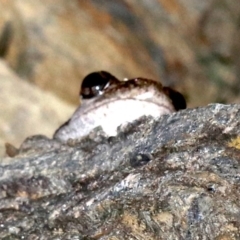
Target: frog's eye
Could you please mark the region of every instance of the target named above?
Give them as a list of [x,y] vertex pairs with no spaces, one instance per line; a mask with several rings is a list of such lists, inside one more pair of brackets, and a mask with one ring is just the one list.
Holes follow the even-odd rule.
[[116,79],[114,76],[109,73],[105,71],[98,71],[100,72],[95,72],[91,73],[84,78],[81,86],[80,95],[83,99],[89,99],[99,95],[103,94],[105,89],[108,87],[111,81]]
[[187,108],[186,107],[186,101],[183,95],[177,91],[172,89],[173,88],[167,87],[163,87],[163,91],[167,94],[172,101],[172,103],[174,107],[176,110],[177,111],[183,109]]

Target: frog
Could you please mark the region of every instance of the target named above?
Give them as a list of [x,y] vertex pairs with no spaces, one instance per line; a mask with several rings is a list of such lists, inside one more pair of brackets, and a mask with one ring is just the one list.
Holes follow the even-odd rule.
[[169,87],[164,86],[158,81],[140,77],[120,80],[107,71],[97,71],[89,74],[83,78],[79,93],[80,100],[80,104],[75,111],[72,116],[55,131],[52,138],[48,138],[42,135],[31,136],[24,140],[19,149],[9,143],[5,143],[6,153],[9,157],[14,157],[20,154],[31,151],[41,150],[53,147],[58,147],[62,144],[72,144],[72,142],[79,141],[90,133],[99,126],[102,128],[104,134],[108,137],[116,136],[118,133],[119,126],[128,124],[144,116],[150,116],[157,118],[163,115],[170,114],[186,108],[186,101],[183,95],[179,92]]
[[163,85],[158,81],[140,77],[120,80],[107,71],[97,71],[89,74],[84,78],[81,85],[79,94],[81,103],[70,118],[55,131],[53,138],[65,144],[70,139],[80,139],[90,133],[96,127],[101,126],[104,133],[108,136],[116,136],[118,132],[119,126],[128,124],[138,119],[143,116],[152,116],[153,118],[157,118],[163,115],[170,114],[186,108],[186,101],[183,95],[179,92],[169,87]]

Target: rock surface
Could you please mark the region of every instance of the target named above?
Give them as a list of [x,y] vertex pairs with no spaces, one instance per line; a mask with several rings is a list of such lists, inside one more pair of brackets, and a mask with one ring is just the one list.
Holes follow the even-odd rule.
[[[85,75],[97,70],[107,70],[119,78],[145,77],[160,81],[165,85],[170,85],[184,94],[190,107],[203,106],[211,102],[236,103],[240,101],[240,81],[239,77],[240,61],[239,21],[240,5],[238,0],[211,0],[207,1],[191,0],[114,1],[104,0],[81,1],[77,0],[66,1],[62,0],[41,1],[29,0],[0,0],[0,56],[14,72],[19,81],[0,79],[0,90],[4,97],[0,96],[1,112],[8,112],[12,114],[1,114],[0,149],[6,141],[18,145],[27,136],[35,134],[38,128],[42,134],[50,136],[55,129],[70,116],[70,112],[74,108],[57,104],[55,100],[51,101],[48,93],[44,96],[44,92],[51,92],[70,103],[78,104],[78,97],[80,82]],[[31,105],[34,89],[33,85],[40,87],[42,93],[39,101],[34,101],[34,112],[26,108]],[[44,115],[49,116],[48,106],[52,106],[51,112],[59,111],[59,119],[52,117],[47,124]],[[24,102],[24,110],[20,112],[18,107],[13,107],[12,103]],[[24,91],[27,81],[31,83],[29,90]],[[18,90],[22,92],[21,96],[15,92],[17,86]],[[20,113],[21,120],[15,119]],[[45,98],[45,106],[41,103]],[[35,112],[38,107],[39,113]]]
[[155,120],[145,117],[119,130],[118,136],[114,138],[106,138],[101,135],[101,131],[97,130],[87,137],[78,142],[70,141],[66,146],[43,136],[36,136],[28,139],[23,143],[20,154],[14,158],[6,158],[2,160],[0,167],[0,225],[1,239],[162,239],[195,239],[236,240],[240,238],[240,160],[240,124],[238,120],[240,116],[240,106],[213,104],[205,108],[189,109],[165,116]]

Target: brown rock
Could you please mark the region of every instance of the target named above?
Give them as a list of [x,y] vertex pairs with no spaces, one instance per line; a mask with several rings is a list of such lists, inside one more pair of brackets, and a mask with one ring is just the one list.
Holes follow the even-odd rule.
[[[51,89],[62,97],[76,103],[76,97],[79,91],[80,81],[85,75],[94,70],[109,69],[115,74],[122,77],[141,76],[154,77],[154,62],[148,55],[147,50],[142,47],[141,42],[136,42],[137,36],[126,37],[112,26],[109,26],[113,18],[110,14],[99,11],[91,3],[75,1],[68,2],[64,1],[58,1],[57,7],[55,2],[43,1],[37,3],[34,1],[18,1],[16,5],[21,15],[26,29],[28,40],[28,47],[23,55],[25,61],[17,71],[22,76],[44,89]],[[123,30],[123,32],[129,32],[129,30]],[[144,61],[145,66],[141,70]],[[134,54],[134,57],[129,56]],[[147,59],[148,64],[145,63]]]
[[[12,27],[12,38],[10,48],[14,48],[5,57],[19,75],[43,88],[54,92],[66,100],[77,103],[76,97],[78,93],[81,79],[90,72],[98,70],[106,70],[122,78],[126,77],[130,78],[139,76],[161,80],[166,85],[177,86],[180,91],[187,94],[190,106],[204,105],[210,102],[239,102],[239,79],[236,70],[239,41],[236,41],[238,33],[238,18],[240,11],[238,0],[229,1],[225,0],[215,1],[164,0],[142,1],[101,1],[97,0],[89,1],[66,1],[62,0],[37,2],[30,0],[7,1],[1,0],[3,16],[8,15],[4,21],[10,22]],[[4,24],[0,24],[0,34],[4,29]]]
[[0,18],[0,57],[5,58],[10,66],[14,69],[18,71],[23,63],[24,58],[24,54],[28,45],[26,30],[24,27],[23,22],[18,10],[14,1],[10,0],[8,1],[4,0],[0,0],[0,7],[1,11]]
[[51,136],[60,123],[64,122],[67,117],[71,115],[74,109],[73,107],[64,103],[49,93],[43,92],[35,86],[28,83],[23,80],[18,78],[3,61],[0,61],[0,107],[1,111],[0,126],[0,156],[2,156],[4,151],[4,144],[8,142],[14,145],[19,146],[22,141],[29,135],[41,133],[46,135]]

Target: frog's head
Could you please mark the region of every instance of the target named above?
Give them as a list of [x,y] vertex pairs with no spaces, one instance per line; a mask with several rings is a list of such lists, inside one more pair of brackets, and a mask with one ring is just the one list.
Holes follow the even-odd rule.
[[129,88],[130,86],[134,87],[152,84],[156,85],[157,88],[165,93],[171,101],[176,111],[178,111],[186,108],[186,101],[183,95],[179,92],[169,87],[164,87],[158,82],[148,79],[139,78],[131,79],[124,79],[124,81],[120,81],[114,76],[108,72],[104,71],[94,72],[89,74],[83,79],[80,90],[80,99],[91,99],[98,96],[115,90],[122,87]]
[[121,81],[108,72],[102,71],[91,73],[84,78],[81,86],[80,95],[82,103],[76,110],[70,119],[57,130],[54,135],[54,138],[64,142],[71,138],[76,139],[80,138],[86,135],[96,127],[101,126],[103,130],[108,136],[112,136],[116,135],[118,126],[131,122],[145,115],[147,116],[158,117],[162,115],[169,114],[182,109],[186,108],[186,103],[182,94],[168,87],[163,87],[161,83],[153,80],[143,78],[125,79]]

